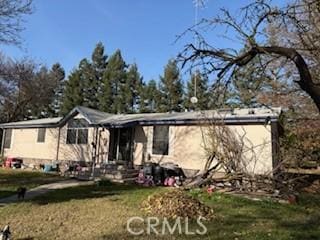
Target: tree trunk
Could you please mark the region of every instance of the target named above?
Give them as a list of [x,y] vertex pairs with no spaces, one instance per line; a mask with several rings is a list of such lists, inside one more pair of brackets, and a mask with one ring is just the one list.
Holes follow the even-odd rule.
[[303,57],[299,54],[297,50],[292,48],[276,47],[265,47],[255,46],[257,47],[253,47],[249,54],[250,55],[254,57],[257,54],[276,54],[287,58],[294,62],[299,72],[300,78],[300,80],[296,82],[300,87],[303,90],[310,96],[316,105],[320,113],[320,85],[313,82],[308,66],[305,61]]

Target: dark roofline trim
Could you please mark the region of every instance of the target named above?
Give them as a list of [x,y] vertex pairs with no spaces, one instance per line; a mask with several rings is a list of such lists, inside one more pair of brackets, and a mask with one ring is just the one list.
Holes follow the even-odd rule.
[[[85,119],[89,122],[89,127],[107,127],[114,128],[129,127],[139,125],[143,126],[158,125],[188,125],[205,124],[210,123],[210,119],[182,119],[176,120],[172,119],[162,120],[134,120],[126,122],[124,119],[124,123],[116,123],[115,124],[111,123],[105,123],[107,124],[99,123],[93,123],[89,116],[85,113],[78,107],[76,107],[71,111],[57,123],[45,124],[41,124],[9,125],[0,125],[0,128],[6,129],[11,128],[15,129],[34,128],[56,128],[64,126],[70,119],[74,117],[78,114],[82,114]],[[228,117],[223,120],[225,124],[232,125],[257,124],[266,124],[266,119],[270,119],[271,122],[278,122],[278,116],[248,116],[246,117]],[[221,118],[217,118],[213,121],[221,121]]]
[[[4,126],[0,126],[0,129],[23,129],[40,128],[60,128],[65,125],[57,124],[30,124],[28,125],[16,125]],[[100,126],[99,124],[89,124],[89,127],[95,127]]]
[[[188,119],[184,120],[146,120],[134,121],[121,124],[101,124],[102,127],[119,128],[136,126],[140,125],[141,126],[164,125],[193,125],[206,124],[210,123],[210,120],[203,120]],[[267,124],[266,119],[270,118],[270,122],[278,122],[278,117],[274,116],[266,116],[266,117],[246,118],[228,118],[224,119],[224,123],[228,125],[244,125],[263,124]],[[216,119],[216,121],[222,120],[220,119]]]
[[4,125],[0,126],[1,129],[18,129],[35,128],[56,128],[58,127],[57,124],[29,124],[27,125]]

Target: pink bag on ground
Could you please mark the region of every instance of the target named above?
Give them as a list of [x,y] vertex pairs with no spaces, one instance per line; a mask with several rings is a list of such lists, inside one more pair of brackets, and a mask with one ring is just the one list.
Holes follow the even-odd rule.
[[172,177],[168,178],[168,180],[167,185],[170,186],[174,186],[174,185],[176,181],[174,177]]

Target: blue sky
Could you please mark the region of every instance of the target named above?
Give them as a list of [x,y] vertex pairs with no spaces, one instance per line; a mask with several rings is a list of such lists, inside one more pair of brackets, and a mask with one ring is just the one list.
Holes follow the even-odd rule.
[[[111,55],[116,49],[120,49],[127,63],[137,63],[139,69],[145,80],[158,79],[168,59],[175,57],[191,39],[186,37],[175,44],[176,36],[194,24],[195,18],[194,4],[192,0],[34,0],[35,12],[26,18],[25,30],[22,34],[24,42],[21,48],[9,46],[1,47],[1,51],[13,58],[28,56],[49,66],[56,62],[60,62],[67,72],[78,65],[79,61],[85,57],[89,58],[96,43],[100,41],[104,44],[107,55]],[[206,0],[206,8],[199,10],[199,18],[214,16],[222,6],[234,11],[249,2],[249,0]],[[217,38],[217,30],[208,36],[215,42],[219,41],[217,45],[223,47],[235,47],[236,43],[228,42]]]

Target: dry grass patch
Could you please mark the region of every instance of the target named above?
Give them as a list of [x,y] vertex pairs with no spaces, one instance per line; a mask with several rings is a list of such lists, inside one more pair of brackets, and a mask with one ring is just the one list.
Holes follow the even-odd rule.
[[139,209],[139,203],[148,195],[157,191],[161,191],[161,189],[145,188],[138,188],[134,186],[121,185],[99,186],[83,186],[60,190],[38,197],[34,200],[22,203],[9,205],[0,209],[0,225],[2,226],[8,223],[11,225],[14,239],[102,239],[106,236],[114,236],[111,240],[121,235],[126,234],[126,224],[129,217],[143,215]]
[[[305,196],[298,205],[286,205],[265,201],[257,202],[237,197],[214,193],[210,196],[202,190],[189,193],[194,197],[212,208],[216,218],[205,223],[209,231],[205,236],[180,234],[168,235],[144,234],[140,236],[131,236],[126,229],[127,220],[133,216],[148,217],[141,209],[141,203],[146,200],[148,196],[157,194],[161,197],[166,194],[168,188],[146,188],[130,185],[109,184],[105,186],[82,186],[54,191],[27,202],[11,204],[0,208],[0,227],[10,222],[14,240],[39,239],[107,239],[150,239],[154,240],[159,239],[244,239],[252,240],[257,239],[261,240],[280,239],[319,239],[320,233],[320,200],[319,196]],[[143,223],[135,223],[134,227],[145,230],[147,226]],[[189,228],[193,229],[198,225],[191,223]]]

